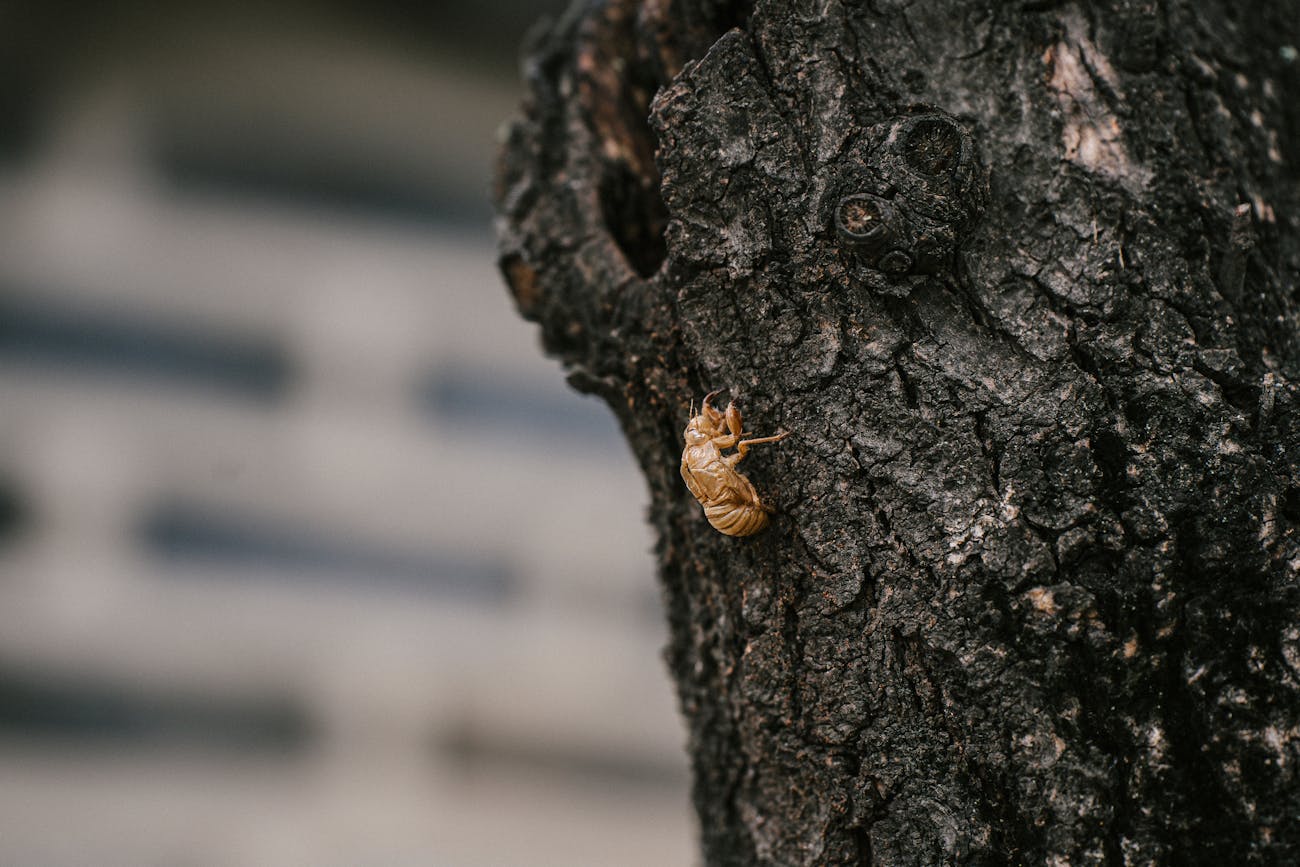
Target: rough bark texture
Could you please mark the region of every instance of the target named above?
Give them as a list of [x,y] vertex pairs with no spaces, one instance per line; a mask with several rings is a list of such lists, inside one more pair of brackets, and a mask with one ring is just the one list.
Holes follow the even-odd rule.
[[[580,5],[535,36],[526,69],[531,96],[503,146],[497,186],[502,267],[523,315],[540,324],[546,349],[569,366],[572,384],[612,405],[646,474],[672,636],[667,655],[689,729],[705,861],[711,865],[1300,864],[1300,473],[1297,320],[1300,261],[1300,41],[1293,2],[1111,0],[1095,3],[888,0],[746,3],[721,0],[613,0]],[[714,387],[730,389],[754,432],[793,431],[791,439],[755,452],[742,466],[779,512],[765,533],[738,541],[711,530],[677,473],[689,404]]]

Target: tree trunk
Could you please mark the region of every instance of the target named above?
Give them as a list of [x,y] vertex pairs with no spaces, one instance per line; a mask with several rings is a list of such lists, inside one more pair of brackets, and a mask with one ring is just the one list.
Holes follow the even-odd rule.
[[[497,184],[502,267],[523,316],[540,323],[546,350],[564,361],[574,387],[603,396],[617,414],[647,479],[671,634],[667,657],[687,722],[705,863],[712,865],[1300,864],[1300,443],[1297,273],[1300,269],[1300,35],[1293,3],[1172,0],[1065,2],[612,0],[582,3],[536,36],[525,67],[531,94],[503,147]],[[793,432],[740,465],[777,512],[765,532],[737,540],[712,529],[678,474],[689,406],[715,387],[737,400],[753,433]]]

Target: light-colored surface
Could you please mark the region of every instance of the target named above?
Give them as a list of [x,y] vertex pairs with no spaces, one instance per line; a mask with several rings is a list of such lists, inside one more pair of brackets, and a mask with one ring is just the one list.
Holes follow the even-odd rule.
[[[22,533],[0,553],[0,662],[7,673],[152,701],[288,702],[307,716],[306,745],[280,755],[182,738],[99,739],[29,730],[0,732],[0,864],[29,865],[656,865],[691,864],[694,847],[680,725],[659,652],[664,640],[643,514],[644,486],[604,412],[563,388],[559,369],[539,356],[533,329],[516,318],[494,269],[487,229],[448,228],[168,187],[145,144],[160,123],[198,123],[208,138],[290,107],[313,147],[334,147],[358,161],[387,159],[428,187],[477,171],[490,150],[488,119],[505,115],[516,97],[509,90],[356,42],[282,42],[267,35],[227,53],[196,47],[189,60],[121,58],[120,69],[68,82],[34,155],[0,173],[0,298],[75,317],[109,315],[159,330],[243,336],[283,348],[293,371],[286,394],[259,401],[95,367],[0,355],[0,469],[30,512]],[[498,594],[440,592],[437,574],[426,587],[368,581],[364,565],[340,569],[295,561],[165,556],[142,531],[150,515],[179,505],[369,551],[497,564],[512,581]],[[589,437],[526,426],[445,417],[420,400],[423,384],[447,369],[469,382],[499,383],[606,429]]]

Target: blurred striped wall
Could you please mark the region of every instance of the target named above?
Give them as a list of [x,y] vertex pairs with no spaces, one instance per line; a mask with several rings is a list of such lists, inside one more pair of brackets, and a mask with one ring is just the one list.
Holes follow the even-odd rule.
[[681,728],[660,654],[665,639],[643,514],[646,492],[606,408],[572,393],[512,308],[494,268],[486,194],[493,132],[520,98],[510,57],[534,6],[500,1],[446,11],[393,5],[177,8],[163,17],[63,19],[10,7],[0,13],[0,107],[9,119],[0,132],[0,865],[231,865],[667,865],[692,863],[694,848]]

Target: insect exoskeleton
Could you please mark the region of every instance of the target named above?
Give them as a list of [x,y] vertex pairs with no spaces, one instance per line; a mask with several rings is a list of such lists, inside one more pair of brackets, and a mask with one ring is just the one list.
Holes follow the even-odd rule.
[[[684,432],[685,445],[681,465],[681,474],[691,492],[703,507],[706,518],[715,529],[729,536],[749,536],[766,527],[773,509],[762,501],[752,483],[735,467],[745,456],[750,446],[779,441],[789,435],[785,430],[768,437],[742,439],[742,415],[732,401],[723,412],[713,407],[711,401],[719,392],[715,391],[705,396],[699,413],[692,416]],[[735,447],[736,452],[724,456],[721,451]]]

